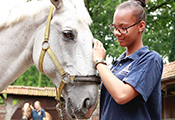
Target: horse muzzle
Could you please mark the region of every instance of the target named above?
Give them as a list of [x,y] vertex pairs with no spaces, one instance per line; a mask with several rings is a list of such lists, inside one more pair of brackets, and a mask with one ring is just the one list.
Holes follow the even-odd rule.
[[26,116],[22,116],[22,119],[20,120],[28,120],[28,117]]

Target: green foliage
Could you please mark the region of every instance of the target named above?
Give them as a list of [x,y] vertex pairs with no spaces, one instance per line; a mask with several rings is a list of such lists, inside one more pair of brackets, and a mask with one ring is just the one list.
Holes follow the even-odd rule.
[[[0,105],[5,105],[5,104],[1,96],[0,97]],[[2,96],[6,99],[7,98],[7,94],[2,94]]]
[[149,46],[150,49],[153,50],[157,51],[163,58],[168,57],[170,53],[172,45],[172,34],[174,30],[173,29],[173,24],[175,12],[175,5],[173,0],[155,0],[157,1],[147,3],[149,4],[146,10],[147,14],[147,23],[146,30],[145,34],[143,38],[144,40],[144,44]]
[[14,105],[20,100],[16,99],[13,99],[12,104],[13,102],[13,106]]
[[18,85],[31,86],[38,87],[36,86],[42,87],[46,87],[44,86],[50,87],[54,87],[53,83],[52,82],[48,77],[43,74],[41,74],[41,83],[39,83],[39,72],[34,65],[32,66],[23,74],[14,82],[13,81],[12,85]]
[[172,45],[169,57],[169,61],[171,61],[171,62],[175,60],[175,19],[174,21],[174,28],[172,40]]
[[[143,42],[145,46],[149,46],[150,50],[154,50],[158,52],[163,58],[169,57],[170,54],[173,49],[171,50],[173,44],[172,43],[172,34],[174,30],[173,24],[175,12],[175,4],[174,0],[150,0],[146,8],[147,18],[146,27],[145,32],[143,36]],[[123,52],[125,51],[125,49],[119,46],[114,35],[108,30],[108,26],[112,23],[113,19],[113,15],[116,7],[119,3],[123,2],[125,0],[100,0],[102,1],[97,0],[93,0],[93,1],[89,0],[85,0],[86,6],[88,6],[88,9],[93,21],[93,23],[91,26],[91,30],[95,38],[99,39],[104,45],[104,46],[107,50],[107,54],[115,59],[116,58]]]
[[[94,37],[94,38],[99,39],[103,44],[104,42],[104,47],[106,48],[107,52],[108,55],[114,57],[114,58],[118,57],[120,53],[119,52],[116,48],[120,47],[119,46],[119,45],[116,41],[115,43],[116,39],[115,36],[110,32],[108,27],[113,21],[113,15],[115,11],[117,4],[119,4],[119,1],[113,0],[95,0],[91,1],[89,0],[85,0],[86,6],[90,6],[86,9],[88,9],[90,14],[93,21],[92,25],[90,27],[91,30]],[[121,48],[122,50],[124,49],[122,48]],[[90,5],[87,5],[88,4]],[[113,49],[114,48],[116,49]]]
[[[2,98],[3,95],[6,100],[7,98],[7,94],[2,94],[2,96],[0,96],[0,105],[5,105],[5,103]],[[13,102],[13,106],[14,105],[20,100],[16,99],[13,99],[12,104]]]
[[0,96],[0,105],[5,105],[5,104],[2,98]]

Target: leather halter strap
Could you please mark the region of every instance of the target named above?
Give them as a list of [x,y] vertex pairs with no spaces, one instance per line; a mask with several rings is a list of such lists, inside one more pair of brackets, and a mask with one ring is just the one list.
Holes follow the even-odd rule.
[[[50,22],[52,17],[52,13],[54,8],[55,7],[51,6],[50,9],[47,21],[47,24],[45,32],[45,36],[44,40],[42,44],[42,49],[40,54],[39,63],[39,69],[44,75],[43,66],[43,62],[46,51],[47,51],[49,55],[59,71],[62,76],[62,80],[58,89],[57,88],[58,87],[54,87],[56,88],[56,99],[58,102],[61,102],[61,94],[64,87],[66,83],[70,81],[79,82],[93,82],[97,84],[100,84],[101,82],[99,77],[95,75],[83,76],[74,76],[70,75],[66,72],[65,71],[59,61],[56,57],[54,53],[50,47],[49,42],[49,36]],[[65,82],[65,78],[67,78],[66,80]]]

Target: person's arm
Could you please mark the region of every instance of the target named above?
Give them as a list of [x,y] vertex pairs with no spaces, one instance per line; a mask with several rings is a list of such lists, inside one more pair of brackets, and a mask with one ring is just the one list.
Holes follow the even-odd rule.
[[30,120],[33,120],[33,111],[32,109],[31,118]]
[[43,120],[47,120],[47,118],[45,117],[43,117]]
[[[128,102],[134,98],[139,94],[132,86],[128,84],[123,82],[116,77],[110,70],[106,65],[99,63],[96,67],[102,80],[104,85],[108,91],[115,101],[119,104],[124,104]],[[93,54],[93,62],[94,62],[99,59],[104,59],[106,54],[106,50],[104,49],[103,44],[99,41],[95,41],[94,45]]]
[[47,120],[45,111],[46,110],[42,109],[43,120]]
[[120,80],[114,75],[113,74],[106,65],[102,64],[98,64],[97,67],[97,69],[102,80],[104,85],[108,91],[115,101],[119,104],[124,104],[128,102],[134,98],[139,94],[132,86],[128,84],[123,82]]

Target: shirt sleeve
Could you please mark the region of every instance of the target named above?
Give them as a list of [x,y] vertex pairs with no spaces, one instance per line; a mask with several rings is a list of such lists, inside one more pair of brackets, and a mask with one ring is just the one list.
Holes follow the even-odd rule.
[[42,109],[42,116],[45,117],[46,117],[45,111],[46,110]]
[[34,110],[32,110],[31,117],[32,118],[33,118],[33,114]]
[[146,102],[154,89],[156,85],[160,83],[162,73],[163,65],[162,59],[159,56],[159,59],[155,59],[155,57],[152,58],[146,59],[144,59],[139,61],[138,64],[135,65],[128,74],[123,80],[125,82],[129,84],[135,88],[135,90],[139,92],[142,96],[145,102]]

